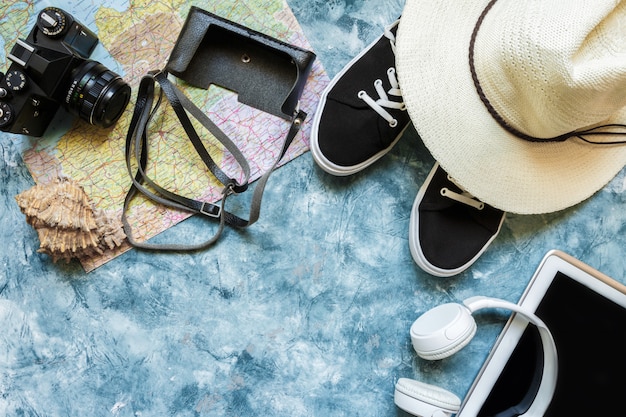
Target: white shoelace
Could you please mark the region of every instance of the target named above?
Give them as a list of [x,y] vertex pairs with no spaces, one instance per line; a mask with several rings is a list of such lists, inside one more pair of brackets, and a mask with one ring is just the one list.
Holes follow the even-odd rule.
[[441,195],[448,198],[461,203],[475,208],[479,210],[484,210],[485,204],[477,199],[472,195],[464,190],[455,180],[448,175],[447,179],[458,187],[464,192],[458,193],[449,189],[450,188],[445,187],[440,190]]
[[[386,120],[392,128],[397,127],[398,121],[384,108],[393,109],[397,109],[405,111],[406,107],[402,98],[402,92],[397,81],[396,72],[394,67],[390,67],[387,71],[387,77],[391,88],[385,92],[383,85],[383,81],[380,79],[375,80],[374,85],[379,98],[375,100],[371,97],[362,89],[358,94],[358,98],[362,99],[368,105],[378,114]],[[385,28],[384,36],[390,40],[392,50],[395,55],[395,37],[389,28]],[[389,95],[400,99],[400,101],[390,101]]]

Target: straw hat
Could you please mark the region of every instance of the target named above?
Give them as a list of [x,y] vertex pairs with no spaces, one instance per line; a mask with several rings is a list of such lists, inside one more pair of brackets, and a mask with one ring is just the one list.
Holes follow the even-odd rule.
[[[626,1],[610,0],[407,0],[400,22],[397,37],[396,66],[406,106],[420,137],[444,170],[470,193],[486,203],[505,211],[526,214],[552,212],[572,206],[588,198],[613,178],[626,165],[626,144],[607,144],[626,140],[626,83]],[[591,145],[588,141],[605,143]]]

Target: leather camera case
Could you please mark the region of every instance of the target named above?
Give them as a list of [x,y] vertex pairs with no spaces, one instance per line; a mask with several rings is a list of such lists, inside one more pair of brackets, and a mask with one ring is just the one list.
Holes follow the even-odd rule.
[[298,107],[298,102],[315,59],[314,53],[286,43],[228,20],[196,7],[192,6],[176,43],[169,58],[166,70],[177,77],[196,87],[207,89],[214,84],[237,93],[239,102],[288,120],[292,119]]

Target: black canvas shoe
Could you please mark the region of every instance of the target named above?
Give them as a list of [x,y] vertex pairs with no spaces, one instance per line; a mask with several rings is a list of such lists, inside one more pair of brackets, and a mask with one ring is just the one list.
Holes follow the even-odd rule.
[[311,135],[311,153],[315,162],[325,171],[336,176],[343,176],[353,174],[367,167],[383,156],[395,145],[410,122],[402,97],[402,93],[395,74],[395,37],[398,21],[385,29],[384,33],[350,62],[331,82],[322,95],[314,120]]
[[498,234],[505,218],[504,212],[481,202],[465,191],[436,163],[419,191],[414,203],[410,219],[409,241],[411,253],[416,263],[425,271],[435,276],[448,277],[461,273],[476,261]]

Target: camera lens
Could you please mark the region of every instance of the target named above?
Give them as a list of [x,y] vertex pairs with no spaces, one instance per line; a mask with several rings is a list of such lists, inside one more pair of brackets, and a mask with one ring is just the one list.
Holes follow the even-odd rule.
[[128,84],[123,81],[121,77],[108,69],[99,62],[88,60],[75,69],[73,78],[66,96],[67,109],[73,114],[92,124],[106,128],[112,125],[120,118],[130,99],[131,90]]

